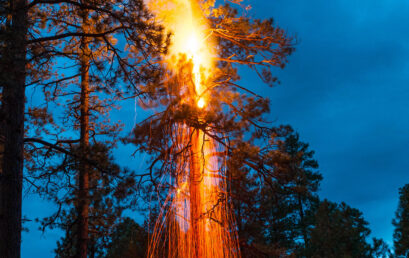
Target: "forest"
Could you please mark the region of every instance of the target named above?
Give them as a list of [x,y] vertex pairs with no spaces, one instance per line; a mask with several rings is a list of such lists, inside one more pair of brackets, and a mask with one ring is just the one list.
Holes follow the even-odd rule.
[[[183,0],[1,0],[0,47],[0,257],[11,258],[21,257],[22,232],[30,231],[26,223],[35,223],[44,236],[55,230],[62,233],[53,252],[53,257],[193,257],[409,257],[409,184],[402,183],[399,193],[399,203],[393,221],[385,221],[394,227],[393,246],[380,238],[371,237],[371,229],[362,212],[344,202],[336,202],[320,196],[319,192],[324,178],[314,151],[293,126],[272,121],[271,101],[264,92],[283,86],[276,74],[285,69],[300,40],[295,34],[279,26],[273,18],[256,18],[247,0]],[[27,195],[41,200],[51,212],[45,217],[34,217],[21,211]],[[241,79],[251,72],[264,87],[258,90]]]

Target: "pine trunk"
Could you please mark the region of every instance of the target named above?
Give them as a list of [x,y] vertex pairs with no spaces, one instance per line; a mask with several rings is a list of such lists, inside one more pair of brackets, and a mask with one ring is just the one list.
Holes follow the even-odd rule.
[[10,1],[12,9],[11,20],[11,27],[7,31],[6,49],[2,55],[1,83],[3,87],[2,105],[4,148],[2,167],[0,178],[0,256],[6,258],[11,258],[20,257],[21,233],[22,185],[22,177],[24,157],[23,154],[24,132],[25,85],[26,70],[26,41],[27,27],[26,0],[15,0]]
[[202,257],[200,250],[200,242],[199,221],[201,213],[200,208],[201,197],[200,194],[201,172],[200,167],[200,152],[201,148],[200,139],[200,134],[197,128],[193,134],[192,133],[190,156],[190,215],[192,235],[193,246],[193,250],[192,257],[197,258]]
[[[81,69],[81,85],[80,108],[80,145],[81,157],[87,158],[89,146],[89,90],[89,78],[90,56],[90,51],[87,37],[83,37],[81,44],[81,55],[80,59]],[[89,166],[85,160],[86,159],[81,159],[79,163],[79,167],[78,188],[79,186],[78,198],[79,202],[78,207],[78,228],[77,257],[83,258],[87,258],[88,232],[89,193]],[[83,17],[83,22],[82,26],[85,33],[88,29],[88,12],[84,10]]]

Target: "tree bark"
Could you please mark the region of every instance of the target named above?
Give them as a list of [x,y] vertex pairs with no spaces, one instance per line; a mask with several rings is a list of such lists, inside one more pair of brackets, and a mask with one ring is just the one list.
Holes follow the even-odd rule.
[[22,178],[24,157],[23,155],[24,133],[25,86],[26,68],[26,45],[27,25],[26,0],[11,0],[11,25],[6,31],[7,35],[6,46],[5,50],[2,54],[1,77],[1,86],[3,86],[2,106],[4,149],[2,167],[0,175],[0,257],[11,258],[20,257],[21,235],[22,185]]
[[192,235],[193,246],[193,250],[192,257],[197,258],[203,257],[201,253],[200,245],[200,241],[199,222],[201,213],[200,206],[201,199],[200,192],[200,184],[202,179],[200,162],[201,148],[201,133],[197,128],[192,135],[190,151],[190,187],[190,215]]
[[[90,90],[89,83],[90,53],[88,38],[84,36],[81,40],[81,54],[80,58],[81,72],[81,85],[80,108],[80,150],[81,154],[84,159],[80,159],[79,164],[79,170],[78,185],[79,189],[78,194],[78,225],[77,257],[83,258],[87,258],[88,232],[88,223],[89,201],[89,166],[86,160],[88,159],[89,135],[89,94]],[[83,21],[82,26],[83,31],[87,32],[89,27],[88,22],[88,11],[83,11],[82,17]]]

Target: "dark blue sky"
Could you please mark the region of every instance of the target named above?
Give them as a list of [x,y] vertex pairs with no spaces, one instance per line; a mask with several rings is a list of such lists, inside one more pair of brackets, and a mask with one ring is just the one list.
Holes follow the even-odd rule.
[[276,0],[268,1],[254,0],[252,6],[256,16],[271,17],[291,34],[295,34],[299,40],[296,51],[290,59],[289,65],[278,74],[283,84],[269,91],[272,107],[272,117],[279,123],[289,123],[299,132],[302,139],[310,144],[320,165],[320,170],[324,177],[321,187],[320,195],[334,201],[342,201],[362,211],[372,230],[373,236],[381,237],[391,244],[393,231],[391,223],[398,200],[398,188],[409,182],[409,6],[409,2],[402,0],[315,0],[311,1],[299,0]]
[[[321,185],[320,196],[337,202],[344,201],[348,204],[363,211],[365,219],[371,224],[372,236],[381,237],[391,244],[393,229],[391,223],[398,200],[398,188],[409,182],[409,1],[403,0],[268,0],[254,0],[249,2],[254,8],[250,11],[254,17],[274,17],[275,21],[291,35],[297,36],[299,42],[288,66],[278,73],[281,85],[271,89],[257,82],[253,74],[244,74],[242,83],[263,95],[268,94],[271,100],[271,120],[275,120],[277,124],[290,124],[299,132],[302,140],[309,143],[316,154],[324,179]],[[30,232],[23,235],[22,257],[53,257],[52,251],[59,236],[58,232],[47,231],[43,236],[33,224],[29,224]],[[48,215],[50,206],[28,196],[23,204],[24,214],[30,217]],[[132,150],[125,148],[117,152],[120,163],[125,162],[127,166],[137,170],[141,168],[141,160],[129,161],[128,154]],[[127,128],[131,127],[135,116],[132,102],[116,115],[127,123]]]

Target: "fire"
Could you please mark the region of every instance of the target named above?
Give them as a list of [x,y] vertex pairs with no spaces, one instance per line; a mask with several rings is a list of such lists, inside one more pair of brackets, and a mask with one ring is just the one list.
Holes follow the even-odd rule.
[[198,101],[197,105],[199,108],[203,108],[205,106],[205,102],[203,98],[200,98]]
[[[224,159],[220,154],[225,150],[209,135],[217,132],[206,132],[179,122],[179,124],[172,125],[171,141],[175,144],[175,153],[184,153],[175,157],[176,175],[170,181],[172,187],[163,206],[150,241],[148,257],[163,257],[165,253],[169,257],[240,257],[237,234],[234,225],[234,219],[231,209],[225,172]],[[209,30],[205,19],[198,3],[193,0],[151,0],[148,5],[165,27],[173,33],[173,40],[168,55],[164,58],[166,62],[166,67],[176,73],[180,73],[178,64],[183,61],[191,65],[191,83],[182,85],[177,89],[189,93],[185,95],[185,103],[192,103],[202,110],[209,101],[209,92],[206,83],[211,77],[211,72],[214,68],[215,47],[209,36]]]
[[208,28],[206,19],[203,16],[199,4],[194,0],[150,0],[148,5],[154,13],[159,21],[172,33],[172,44],[165,59],[169,68],[174,70],[178,69],[177,65],[183,54],[193,65],[192,71],[193,75],[195,96],[190,96],[198,98],[198,96],[204,100],[197,100],[201,103],[205,103],[208,96],[205,95],[206,89],[204,81],[210,76],[210,72],[214,69],[214,64],[213,57],[215,56],[214,51],[215,47],[209,36],[210,32]]

